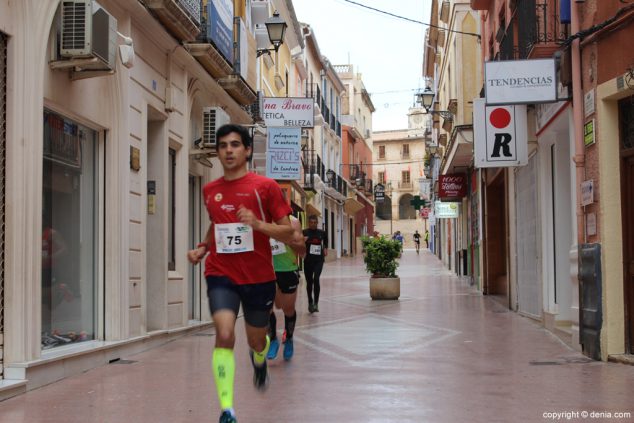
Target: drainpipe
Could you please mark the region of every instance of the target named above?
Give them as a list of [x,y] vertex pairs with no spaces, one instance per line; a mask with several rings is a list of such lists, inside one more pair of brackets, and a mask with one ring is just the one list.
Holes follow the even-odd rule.
[[[572,75],[573,97],[573,113],[575,149],[573,160],[576,165],[576,193],[577,243],[577,247],[586,241],[583,209],[581,205],[581,193],[580,184],[585,178],[585,149],[583,137],[583,95],[581,69],[581,58],[580,41],[578,37],[571,43]],[[578,3],[574,2],[571,6],[571,33],[576,34],[580,31]]]

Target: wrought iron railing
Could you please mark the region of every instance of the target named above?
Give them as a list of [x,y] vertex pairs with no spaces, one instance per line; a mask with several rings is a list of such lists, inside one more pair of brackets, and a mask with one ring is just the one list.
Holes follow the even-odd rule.
[[569,28],[567,24],[561,24],[558,13],[560,0],[554,0],[538,4],[536,0],[517,0],[518,43],[519,58],[524,59],[528,57],[535,46],[541,44],[554,44],[566,39],[569,33]]
[[319,176],[320,180],[324,180],[325,167],[324,166],[319,155],[318,155],[306,150],[304,154],[302,162],[304,170],[304,189],[309,190],[315,190],[315,175]]
[[366,195],[372,195],[373,193],[374,186],[373,181],[372,179],[366,179],[365,182],[365,191]]
[[518,52],[515,46],[514,41],[514,27],[513,22],[510,22],[506,29],[506,32],[502,39],[500,43],[499,55],[498,60],[513,60],[518,58]]
[[202,9],[202,0],[177,0],[177,2],[181,7],[181,8],[185,10],[190,17],[197,25],[201,25]]

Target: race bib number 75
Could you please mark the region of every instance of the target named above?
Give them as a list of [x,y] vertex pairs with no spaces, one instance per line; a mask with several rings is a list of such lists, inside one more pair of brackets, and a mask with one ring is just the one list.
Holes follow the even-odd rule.
[[228,223],[224,224],[214,224],[214,230],[216,246],[216,252],[228,254],[246,252],[254,250],[253,230],[250,226],[239,223]]

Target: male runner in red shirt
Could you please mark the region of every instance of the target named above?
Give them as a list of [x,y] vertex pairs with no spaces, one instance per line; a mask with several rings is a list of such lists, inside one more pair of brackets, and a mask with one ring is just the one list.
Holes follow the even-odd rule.
[[233,387],[235,372],[235,360],[233,350],[235,342],[235,325],[240,305],[243,309],[247,339],[254,371],[254,385],[259,389],[265,389],[267,378],[266,357],[270,342],[266,332],[276,290],[276,276],[273,268],[270,237],[286,243],[292,242],[294,233],[289,217],[292,211],[284,199],[280,188],[274,180],[247,171],[247,164],[252,152],[252,139],[247,129],[239,125],[224,125],[218,129],[216,136],[218,157],[223,167],[224,176],[203,186],[204,200],[211,220],[211,224],[204,241],[195,249],[188,252],[188,258],[193,264],[197,263],[206,255],[205,270],[210,308],[216,331],[216,340],[213,355],[213,372],[221,408],[220,423],[236,423],[233,407]]

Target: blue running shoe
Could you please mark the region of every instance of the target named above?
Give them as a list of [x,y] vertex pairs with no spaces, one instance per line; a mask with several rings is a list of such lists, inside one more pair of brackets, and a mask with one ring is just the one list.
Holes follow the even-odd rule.
[[237,419],[236,418],[229,410],[225,410],[221,415],[219,421],[219,423],[237,423]]
[[294,352],[293,339],[291,338],[287,338],[285,343],[284,346],[283,356],[284,360],[289,361],[292,357]]
[[277,338],[270,340],[270,343],[269,350],[267,354],[267,359],[271,360],[275,359],[278,353],[279,349],[279,342]]

